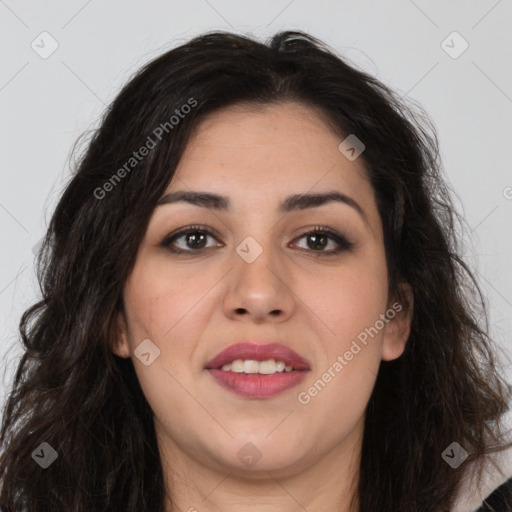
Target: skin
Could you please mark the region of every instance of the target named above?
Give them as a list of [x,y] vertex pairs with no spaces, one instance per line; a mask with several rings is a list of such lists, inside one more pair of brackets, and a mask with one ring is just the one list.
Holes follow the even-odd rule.
[[[223,212],[182,202],[155,207],[124,292],[124,312],[119,317],[121,334],[114,352],[121,357],[132,357],[141,387],[154,413],[157,438],[167,485],[177,510],[206,512],[215,511],[353,511],[349,504],[357,483],[365,410],[374,385],[380,362],[401,356],[409,334],[410,318],[405,307],[377,333],[329,383],[306,404],[298,402],[297,393],[308,390],[350,347],[359,334],[372,325],[397,301],[389,296],[382,226],[373,190],[367,178],[362,158],[350,161],[337,149],[342,139],[314,109],[292,102],[254,107],[241,105],[221,110],[202,121],[193,136],[166,191],[206,191],[228,196],[232,207]],[[222,349],[242,340],[280,341],[307,359],[312,367],[302,383],[271,398],[252,399],[236,395],[220,386],[203,367]],[[338,190],[360,204],[364,216],[351,206],[336,202],[285,214],[278,212],[278,205],[290,194],[317,193]],[[196,223],[214,232],[206,238],[202,252],[184,235],[173,243],[184,252],[178,255],[160,245],[167,235]],[[305,235],[316,225],[332,229],[353,242],[353,247],[330,257],[324,254],[338,245],[330,238],[322,248]],[[249,235],[263,248],[262,254],[249,264],[236,253],[236,247]],[[160,355],[147,367],[133,353],[143,339],[149,339],[160,349]],[[236,455],[250,441],[262,458],[250,467]]]

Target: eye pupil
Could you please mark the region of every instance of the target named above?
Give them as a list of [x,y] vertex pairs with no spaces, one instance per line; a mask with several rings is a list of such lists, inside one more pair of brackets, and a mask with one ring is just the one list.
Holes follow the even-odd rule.
[[[313,235],[309,235],[309,239],[313,241],[313,243],[312,244],[308,243],[309,247],[312,248],[317,249],[321,249],[325,247],[327,243],[327,236],[323,234],[311,234]],[[319,241],[322,240],[321,244]]]
[[189,234],[187,236],[187,245],[192,239],[192,243],[191,247],[196,248],[203,248],[204,244],[206,238],[204,233],[200,233],[196,232],[195,233]]

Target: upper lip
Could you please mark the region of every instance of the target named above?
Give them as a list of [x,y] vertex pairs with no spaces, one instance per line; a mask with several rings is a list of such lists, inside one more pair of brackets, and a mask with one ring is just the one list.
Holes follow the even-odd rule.
[[232,345],[223,350],[205,365],[205,369],[216,369],[220,368],[224,365],[232,362],[237,359],[263,361],[271,359],[278,361],[283,361],[286,365],[290,365],[296,370],[310,370],[310,365],[307,360],[288,347],[278,343],[270,343],[264,344],[249,342],[240,342]]

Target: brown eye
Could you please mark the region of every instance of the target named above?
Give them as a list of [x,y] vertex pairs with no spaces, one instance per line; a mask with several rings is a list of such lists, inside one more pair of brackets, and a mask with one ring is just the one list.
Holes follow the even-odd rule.
[[327,235],[319,234],[309,234],[311,235],[307,235],[308,239],[308,246],[312,249],[323,249],[327,246],[329,242],[329,238]]
[[[188,226],[177,231],[169,235],[161,242],[161,246],[176,254],[186,253],[193,254],[198,254],[207,249],[214,247],[221,247],[221,243],[208,245],[208,238],[217,240],[216,236],[209,230],[200,226]],[[318,226],[300,236],[297,240],[307,239],[306,247],[298,247],[301,249],[319,256],[321,255],[330,256],[353,248],[353,243],[348,241],[345,237],[330,229],[319,227]]]
[[189,234],[184,235],[187,246],[194,249],[201,249],[205,247],[205,242],[207,235],[201,232],[194,232]]
[[160,245],[167,248],[172,252],[176,253],[189,252],[189,253],[198,252],[211,247],[219,246],[219,244],[207,245],[208,241],[208,237],[215,239],[215,236],[209,231],[199,226],[190,226],[179,230],[179,231],[167,236],[161,243]]
[[[349,242],[345,237],[329,229],[320,227],[315,227],[313,230],[306,233],[299,237],[298,240],[307,239],[305,250],[310,250],[310,252],[315,252],[324,255],[332,255],[353,248],[353,243]],[[330,245],[331,243],[331,247],[328,251],[324,249]]]

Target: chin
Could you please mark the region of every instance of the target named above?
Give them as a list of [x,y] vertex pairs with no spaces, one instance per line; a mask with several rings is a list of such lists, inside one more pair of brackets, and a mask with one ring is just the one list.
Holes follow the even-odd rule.
[[[229,440],[222,453],[217,453],[219,462],[240,474],[249,474],[253,476],[260,474],[268,476],[267,472],[284,475],[296,473],[305,460],[304,446],[299,443],[295,445],[284,446],[284,438],[268,439],[262,433],[261,437],[255,436],[248,437],[242,440]],[[288,439],[299,439],[299,437],[289,435]],[[218,451],[218,444],[215,449]]]

